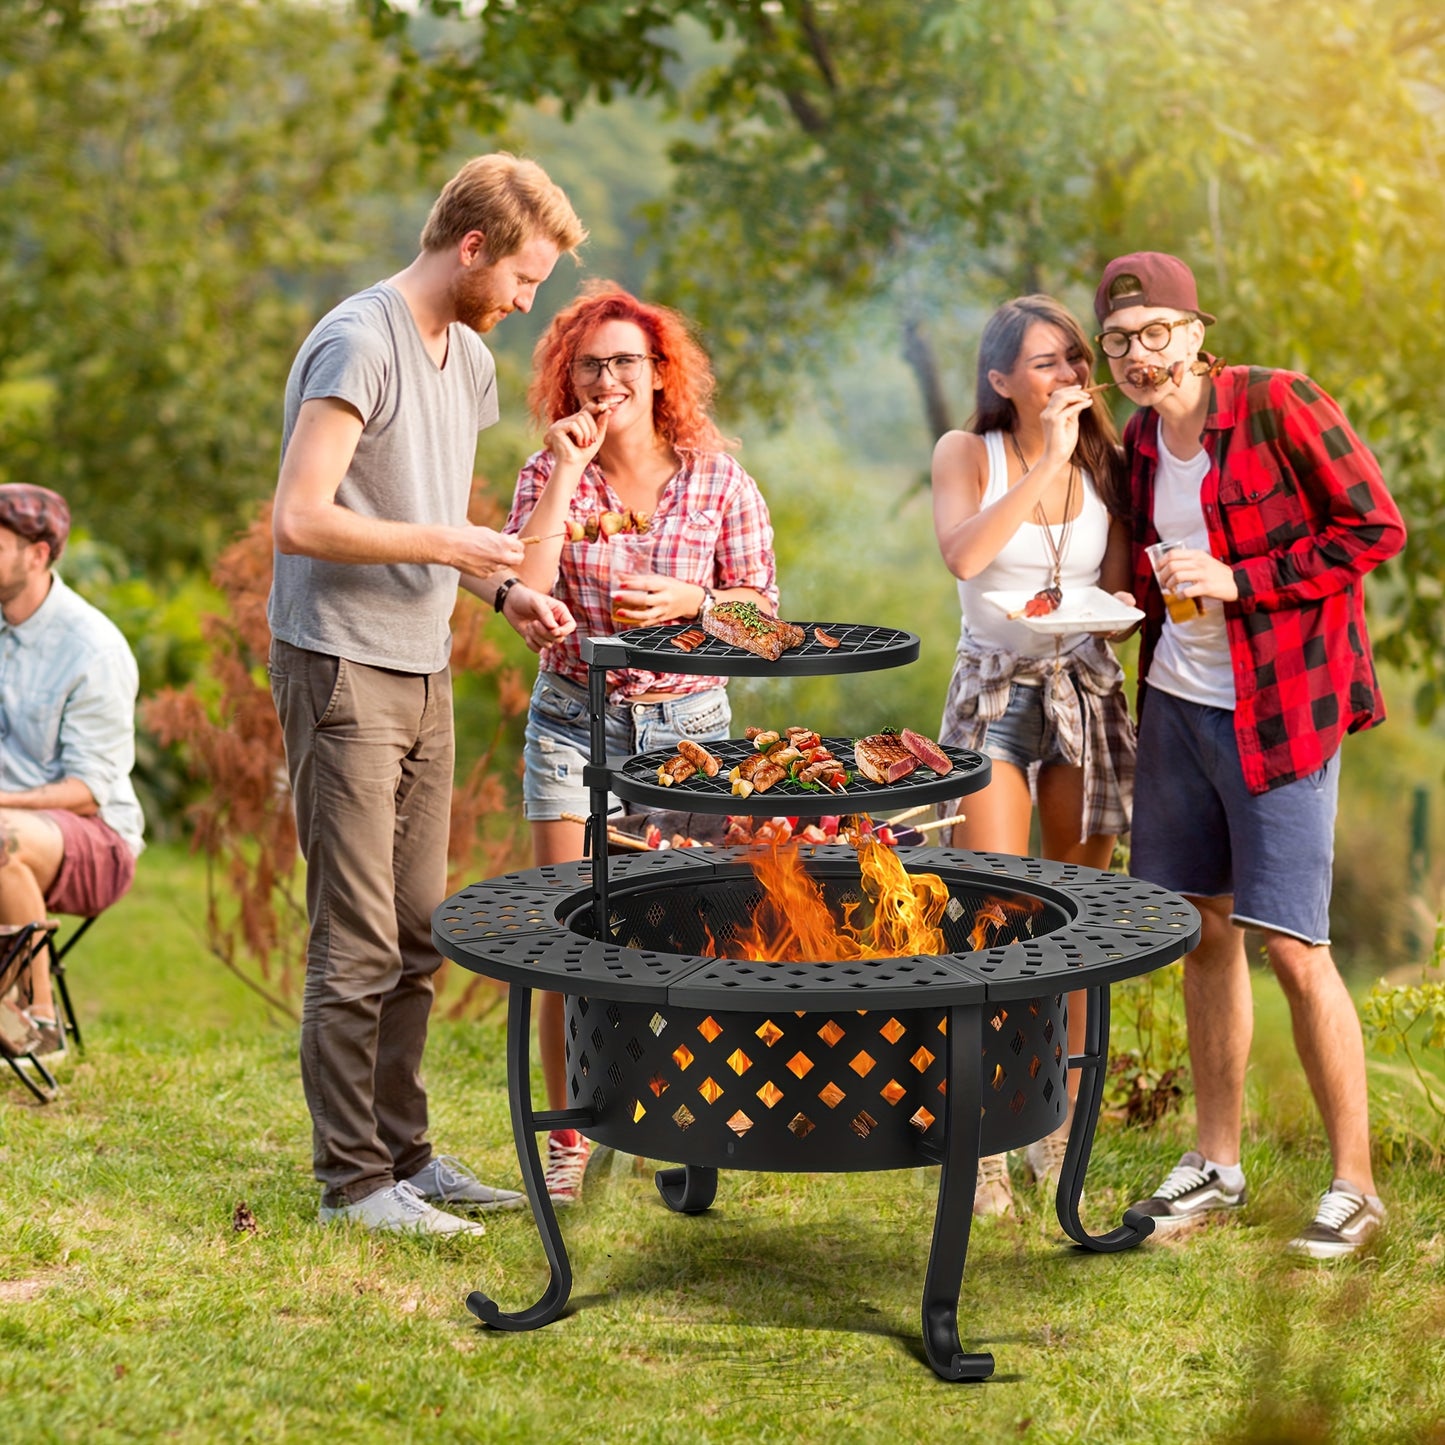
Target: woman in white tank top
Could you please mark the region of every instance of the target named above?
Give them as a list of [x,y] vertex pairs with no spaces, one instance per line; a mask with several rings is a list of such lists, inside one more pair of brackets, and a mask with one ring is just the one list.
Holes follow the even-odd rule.
[[[1086,388],[1095,357],[1076,318],[1052,298],[1035,295],[1007,302],[988,321],[979,344],[975,414],[964,431],[948,431],[935,446],[932,471],[935,528],[942,556],[958,582],[963,625],[939,739],[983,751],[994,761],[990,786],[965,802],[966,820],[954,829],[954,846],[1023,855],[1028,852],[1035,796],[1044,857],[1107,869],[1118,833],[1127,830],[1135,742],[1118,663],[1103,638],[1087,633],[1056,639],[1009,620],[981,595],[994,589],[1035,593],[1049,587],[1123,589],[1129,584],[1127,531],[1118,519],[1123,478],[1116,428]],[[1006,1214],[1013,1203],[1006,1157],[981,1160],[974,1209],[976,1214]],[[1039,1180],[1057,1179],[1068,1121],[1058,1133],[1028,1148],[1028,1165]],[[1083,1051],[1084,996],[1070,996],[1070,1051]],[[1069,1074],[1071,1109],[1078,1074]]]

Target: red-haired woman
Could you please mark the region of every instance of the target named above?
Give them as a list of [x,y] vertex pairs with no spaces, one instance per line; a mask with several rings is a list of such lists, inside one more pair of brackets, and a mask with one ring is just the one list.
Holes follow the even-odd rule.
[[[567,542],[568,522],[583,524],[605,511],[648,515],[653,549],[652,569],[629,577],[618,601],[632,627],[696,618],[715,600],[748,600],[776,613],[778,597],[769,513],[755,482],[729,454],[708,410],[715,383],[708,360],[678,313],[640,301],[611,282],[596,282],[556,317],[536,346],[529,401],[535,419],[546,427],[544,446],[521,470],[506,531],[541,537],[518,572],[524,583],[564,601],[578,622],[578,632],[543,650],[526,726],[524,801],[538,865],[582,858],[584,825],[561,819],[561,813],[585,814],[589,803],[581,772],[590,752],[586,670],[580,637],[613,632],[609,542]],[[672,748],[683,737],[703,742],[728,737],[731,715],[723,678],[629,670],[610,674],[606,724],[608,756]],[[572,1203],[579,1195],[590,1145],[574,1130],[549,1136],[547,1186],[554,1204]],[[539,1007],[539,1045],[550,1106],[566,1105],[562,996],[544,992]]]

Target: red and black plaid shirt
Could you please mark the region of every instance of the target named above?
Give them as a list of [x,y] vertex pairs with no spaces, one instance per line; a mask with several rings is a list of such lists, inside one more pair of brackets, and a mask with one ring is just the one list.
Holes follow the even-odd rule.
[[[1246,785],[1257,794],[1316,772],[1335,754],[1344,735],[1381,723],[1385,715],[1365,628],[1363,575],[1401,550],[1406,536],[1403,520],[1384,484],[1377,462],[1348,424],[1336,403],[1305,375],[1287,371],[1235,365],[1216,378],[1203,440],[1211,464],[1200,489],[1211,554],[1232,567],[1240,598],[1224,606],[1236,695],[1235,728]],[[1160,419],[1151,407],[1132,416],[1125,431],[1132,511],[1134,592],[1146,614],[1139,663],[1140,697],[1166,612],[1144,548],[1159,539],[1152,520]]]

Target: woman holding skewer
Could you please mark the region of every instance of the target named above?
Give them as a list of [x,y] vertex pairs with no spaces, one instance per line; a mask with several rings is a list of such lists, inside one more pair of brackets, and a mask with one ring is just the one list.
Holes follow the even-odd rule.
[[[546,429],[543,448],[522,467],[505,531],[537,538],[517,573],[525,584],[564,601],[579,624],[577,633],[543,650],[526,726],[524,799],[537,865],[581,859],[585,826],[562,815],[588,812],[582,769],[589,756],[588,672],[581,653],[581,636],[699,618],[716,600],[746,600],[776,614],[778,595],[769,511],[754,481],[729,453],[709,411],[714,385],[710,364],[680,314],[640,301],[611,282],[598,281],[555,318],[537,345],[529,399],[534,416]],[[606,729],[609,756],[672,748],[684,737],[702,743],[728,737],[731,715],[723,677],[627,670],[610,673]],[[546,1178],[553,1203],[572,1204],[579,1195],[590,1145],[574,1130],[550,1134]],[[544,992],[539,1005],[539,1048],[550,1106],[566,1106],[562,996]],[[624,549],[597,519],[605,514],[635,529],[645,520],[651,564],[613,565]]]
[[[957,579],[963,623],[939,741],[984,752],[993,762],[991,785],[967,799],[966,819],[953,830],[955,847],[1027,855],[1036,801],[1043,857],[1107,869],[1118,834],[1128,829],[1135,737],[1123,692],[1123,672],[1103,636],[1085,631],[1059,637],[1034,629],[1029,620],[1052,613],[1064,596],[1080,588],[1123,589],[1129,580],[1129,539],[1122,522],[1123,470],[1115,426],[1088,386],[1094,356],[1083,329],[1067,309],[1048,296],[1032,295],[1006,302],[985,325],[977,361],[976,410],[966,430],[947,432],[935,446],[932,469],[935,530],[944,561]],[[1013,1193],[1005,1155],[981,1160],[973,1212],[983,1215],[1010,1213]],[[1026,1164],[1040,1183],[1057,1178],[1067,1140],[1069,1119],[1058,1132],[1028,1147]],[[1083,1049],[1084,996],[1072,994],[1069,1011],[1070,1050]],[[984,599],[998,590],[1033,596],[1019,617]],[[1078,1074],[1070,1073],[1070,1108]]]

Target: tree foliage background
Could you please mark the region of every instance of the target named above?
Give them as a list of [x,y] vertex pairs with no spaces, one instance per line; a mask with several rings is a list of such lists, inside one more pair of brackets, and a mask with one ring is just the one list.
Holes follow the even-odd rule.
[[[1031,289],[1053,290],[1087,318],[1096,271],[1111,253],[1142,247],[1176,250],[1194,265],[1226,359],[1305,368],[1337,396],[1377,452],[1412,528],[1408,554],[1369,583],[1378,652],[1398,664],[1425,718],[1436,714],[1445,682],[1445,524],[1437,482],[1445,458],[1441,163],[1445,16],[1433,0],[1035,0],[486,0],[206,3],[177,0],[0,0],[0,480],[45,482],[71,496],[79,531],[65,573],[122,623],[141,657],[144,693],[199,680],[195,696],[218,725],[230,669],[198,619],[228,605],[209,583],[210,568],[274,488],[283,382],[298,343],[330,304],[409,260],[429,200],[463,156],[509,143],[542,159],[592,228],[586,267],[681,308],[696,320],[719,371],[727,418],[773,507],[787,604],[818,615],[865,616],[916,628],[931,641],[923,663],[858,696],[810,679],[788,702],[828,728],[919,723],[937,716],[957,614],[918,489],[934,434],[966,419],[978,329],[999,300]],[[521,408],[531,343],[577,280],[564,264],[529,317],[515,316],[496,332],[504,421],[481,439],[479,505],[498,516],[519,462],[539,441]],[[510,810],[520,743],[514,681],[534,664],[507,629],[491,624],[500,663],[458,678],[462,778],[484,757]],[[1377,805],[1341,829],[1340,910],[1368,946],[1398,913],[1400,810]],[[1396,725],[1364,743],[1350,774],[1372,799],[1394,798],[1405,780],[1439,782],[1438,725],[1411,739]],[[141,738],[151,826],[157,832],[194,800],[171,752]],[[745,679],[733,685],[738,714],[766,703]]]
[[[651,210],[657,258],[651,289],[699,319],[719,360],[725,394],[774,419],[787,414],[801,373],[826,386],[849,346],[877,316],[914,371],[931,432],[953,424],[981,314],[1009,295],[1042,288],[1066,296],[1087,316],[1092,281],[1109,255],[1140,248],[1176,251],[1193,262],[1228,358],[1308,370],[1338,397],[1379,453],[1413,530],[1408,553],[1388,574],[1385,655],[1420,669],[1419,709],[1431,715],[1442,699],[1444,534],[1436,481],[1445,458],[1445,258],[1435,239],[1445,225],[1445,16],[1433,0],[1091,0],[769,0],[554,0],[546,5],[433,1],[424,8],[447,23],[422,35],[400,5],[370,0],[381,33],[409,35],[407,80],[392,93],[391,123],[433,142],[451,114],[495,119],[512,103],[553,100],[567,111],[634,92],[657,96],[704,133],[672,145],[673,183]],[[701,63],[687,63],[679,25],[703,31],[712,43]]]

